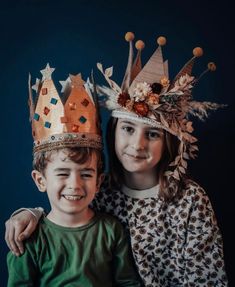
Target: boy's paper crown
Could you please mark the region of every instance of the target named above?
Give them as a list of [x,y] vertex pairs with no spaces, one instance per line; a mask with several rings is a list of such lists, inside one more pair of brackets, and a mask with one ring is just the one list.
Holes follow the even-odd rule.
[[191,135],[193,130],[192,123],[187,116],[191,115],[195,116],[202,120],[208,116],[208,110],[215,110],[224,105],[219,105],[215,103],[194,101],[192,97],[192,89],[201,77],[208,71],[213,71],[217,68],[213,62],[209,63],[207,69],[202,73],[198,79],[191,75],[193,65],[195,58],[202,56],[203,51],[199,46],[193,50],[193,56],[184,66],[175,77],[173,81],[169,81],[168,68],[168,62],[163,60],[162,51],[162,46],[166,44],[166,37],[160,37],[157,39],[158,47],[143,68],[141,62],[141,52],[144,47],[144,43],[140,40],[136,42],[136,47],[138,52],[133,62],[133,43],[134,35],[131,31],[125,34],[125,38],[129,43],[129,55],[128,62],[124,78],[120,88],[111,78],[113,71],[112,67],[103,70],[102,64],[98,63],[97,66],[104,76],[110,87],[102,86],[98,86],[97,90],[101,95],[105,95],[104,103],[108,109],[112,110],[112,116],[118,118],[132,119],[138,122],[146,123],[154,127],[161,128],[178,137],[180,143],[178,155],[170,165],[172,169],[166,172],[165,175],[180,180],[182,174],[184,174],[187,167],[186,159],[195,158],[195,153],[198,149],[195,143],[197,139]]
[[[60,81],[62,88],[62,96],[60,97],[51,78],[51,74],[55,69],[50,67],[48,63],[46,68],[40,71],[43,76],[41,80],[36,79],[36,84],[31,87],[31,77],[29,74],[29,96],[30,118],[32,125],[32,133],[34,141],[34,154],[38,152],[51,150],[60,148],[73,147],[90,147],[98,149],[102,149],[102,141],[99,120],[98,108],[95,93],[91,93],[90,84],[89,79],[86,83],[82,79],[81,74],[75,75],[71,75],[64,81]],[[36,100],[33,102],[32,89],[36,91]]]

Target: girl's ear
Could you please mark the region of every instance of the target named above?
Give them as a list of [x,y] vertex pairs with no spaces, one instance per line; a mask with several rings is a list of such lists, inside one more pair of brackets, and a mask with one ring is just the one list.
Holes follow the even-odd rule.
[[46,191],[46,180],[44,176],[43,177],[42,173],[36,170],[33,170],[31,174],[32,177],[36,185],[39,190],[39,191],[44,192]]
[[96,186],[97,188],[96,193],[98,193],[101,185],[104,180],[105,176],[105,174],[103,173],[99,175],[97,179],[97,183]]

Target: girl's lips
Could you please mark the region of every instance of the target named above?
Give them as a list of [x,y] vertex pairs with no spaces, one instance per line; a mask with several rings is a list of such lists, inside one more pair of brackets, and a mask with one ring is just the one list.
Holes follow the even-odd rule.
[[125,155],[131,158],[136,159],[141,159],[139,160],[143,159],[146,159],[147,157],[143,155],[134,155],[125,153]]

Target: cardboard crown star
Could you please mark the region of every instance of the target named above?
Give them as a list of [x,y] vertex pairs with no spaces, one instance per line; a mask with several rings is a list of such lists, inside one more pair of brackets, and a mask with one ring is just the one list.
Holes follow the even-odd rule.
[[208,102],[201,102],[193,100],[192,93],[193,88],[200,78],[208,71],[213,71],[217,68],[213,62],[209,63],[207,68],[198,79],[191,75],[194,62],[196,58],[203,55],[203,50],[199,47],[193,48],[193,56],[183,67],[172,81],[169,80],[168,69],[168,62],[163,60],[162,48],[166,43],[166,38],[161,36],[156,40],[159,46],[147,62],[142,68],[141,59],[141,52],[145,45],[141,40],[137,41],[135,45],[138,51],[137,56],[133,62],[133,43],[134,35],[131,31],[125,34],[125,38],[129,43],[129,56],[127,66],[122,85],[118,86],[111,78],[114,69],[111,67],[104,70],[102,64],[98,63],[97,66],[104,76],[110,87],[102,86],[97,86],[97,90],[99,94],[106,97],[101,98],[108,109],[112,111],[112,116],[118,118],[132,119],[138,122],[142,122],[158,128],[163,129],[176,136],[180,142],[178,154],[177,158],[169,165],[173,168],[165,173],[166,176],[179,180],[186,170],[187,166],[186,160],[190,158],[194,158],[197,147],[195,143],[197,139],[191,135],[193,130],[192,123],[189,119],[189,115],[195,116],[202,120],[208,116],[208,110],[214,110],[225,105]]
[[[40,71],[43,75],[42,80],[36,79],[36,84],[31,87],[31,77],[29,74],[29,96],[30,118],[32,125],[32,133],[34,141],[33,153],[51,150],[59,148],[74,147],[90,147],[98,149],[102,149],[102,142],[97,102],[95,93],[91,91],[91,84],[89,80],[85,83],[82,79],[81,74],[75,75],[69,75],[66,81],[60,81],[62,88],[62,95],[60,96],[51,77],[52,72],[56,69],[50,67],[48,63],[46,68]],[[36,101],[33,100],[32,89],[36,91]]]

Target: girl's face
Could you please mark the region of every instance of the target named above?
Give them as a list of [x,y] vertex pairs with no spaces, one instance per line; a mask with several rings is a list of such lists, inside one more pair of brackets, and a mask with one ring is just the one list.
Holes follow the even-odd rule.
[[136,172],[138,173],[152,171],[156,166],[159,162],[163,153],[164,145],[164,135],[162,130],[143,123],[138,123],[134,121],[127,119],[118,119],[115,134],[115,148],[116,154],[118,158],[125,170],[129,172]]

